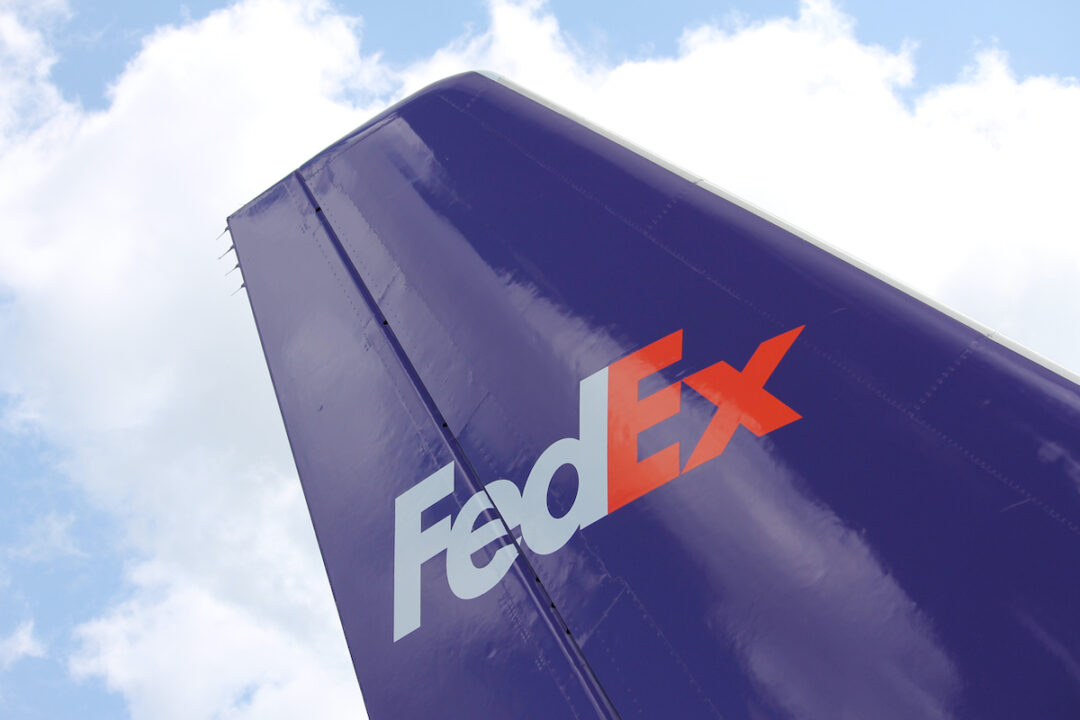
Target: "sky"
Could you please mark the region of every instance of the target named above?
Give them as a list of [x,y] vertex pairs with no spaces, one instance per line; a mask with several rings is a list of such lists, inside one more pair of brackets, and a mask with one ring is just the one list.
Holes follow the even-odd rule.
[[476,67],[496,71],[777,215],[1071,370],[1080,372],[1079,233],[1074,207],[1080,194],[1080,53],[1069,33],[1080,21],[1076,2],[684,1],[656,3],[494,0],[453,3],[248,0],[233,4],[0,0],[0,716],[14,718],[362,718],[362,706],[248,307],[223,236],[225,217],[326,145],[395,101],[446,75]]

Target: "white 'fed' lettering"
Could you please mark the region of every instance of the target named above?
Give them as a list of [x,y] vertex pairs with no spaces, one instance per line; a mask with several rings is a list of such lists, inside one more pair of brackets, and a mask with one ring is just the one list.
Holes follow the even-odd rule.
[[[421,528],[421,513],[453,493],[454,463],[449,463],[397,497],[395,504],[394,571],[394,642],[421,626],[421,566],[445,549],[448,585],[456,596],[465,600],[481,596],[500,582],[518,554],[517,547],[506,539],[484,567],[475,567],[471,555],[486,546],[507,536],[506,530],[521,527],[522,541],[538,554],[550,554],[563,547],[577,529],[585,527],[608,513],[607,468],[607,367],[580,381],[579,436],[557,440],[540,455],[529,474],[522,494],[510,480],[497,479],[466,501],[452,523],[448,515],[426,529]],[[566,464],[575,467],[578,480],[575,500],[568,513],[556,518],[549,513],[547,500],[551,482],[557,470]],[[481,513],[492,508],[492,500],[502,519],[490,520],[477,528],[473,527]]]

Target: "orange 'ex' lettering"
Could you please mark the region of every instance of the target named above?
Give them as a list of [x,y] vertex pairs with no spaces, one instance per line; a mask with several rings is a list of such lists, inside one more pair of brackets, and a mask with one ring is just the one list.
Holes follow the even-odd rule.
[[716,406],[717,410],[684,467],[680,472],[679,442],[675,443],[642,460],[638,461],[638,437],[640,433],[677,414],[681,405],[681,383],[676,382],[642,399],[638,399],[640,381],[680,360],[682,347],[682,330],[677,331],[611,364],[608,377],[608,513],[612,512],[678,476],[720,455],[740,424],[760,436],[800,419],[800,415],[765,390],[764,385],[804,327],[800,326],[760,344],[741,372],[722,360],[684,379],[688,385]]

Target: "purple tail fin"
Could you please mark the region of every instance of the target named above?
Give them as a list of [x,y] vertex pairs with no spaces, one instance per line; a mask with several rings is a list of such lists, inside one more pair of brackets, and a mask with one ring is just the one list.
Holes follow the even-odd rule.
[[335,143],[228,219],[274,385],[364,699],[372,718],[990,718],[1080,717],[1080,391],[1072,381],[789,229],[539,102],[500,80],[473,72],[437,82]]

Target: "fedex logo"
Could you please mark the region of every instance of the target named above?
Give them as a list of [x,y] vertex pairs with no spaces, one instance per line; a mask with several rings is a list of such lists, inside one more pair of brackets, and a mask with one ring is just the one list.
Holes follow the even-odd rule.
[[[562,548],[574,533],[688,471],[721,455],[739,425],[761,437],[802,417],[763,387],[803,328],[799,327],[761,343],[741,372],[722,360],[646,397],[639,399],[639,382],[682,359],[681,329],[615,362],[579,382],[579,436],[558,439],[538,456],[521,490],[508,479],[496,479],[466,501],[454,520],[447,516],[425,529],[421,525],[421,513],[454,492],[454,462],[447,464],[396,498],[394,550],[394,642],[421,627],[421,566],[445,550],[447,577],[451,591],[459,598],[470,599],[486,593],[501,580],[519,553],[516,545],[507,541],[482,568],[474,566],[472,554],[520,527],[522,542],[537,554],[550,554]],[[681,383],[685,383],[716,406],[714,415],[682,468],[678,441],[643,460],[638,460],[638,436],[681,410]],[[547,498],[555,472],[566,464],[574,467],[578,480],[576,496],[569,511],[557,518],[549,514]],[[494,505],[502,519],[495,517],[475,528],[477,519]]]

